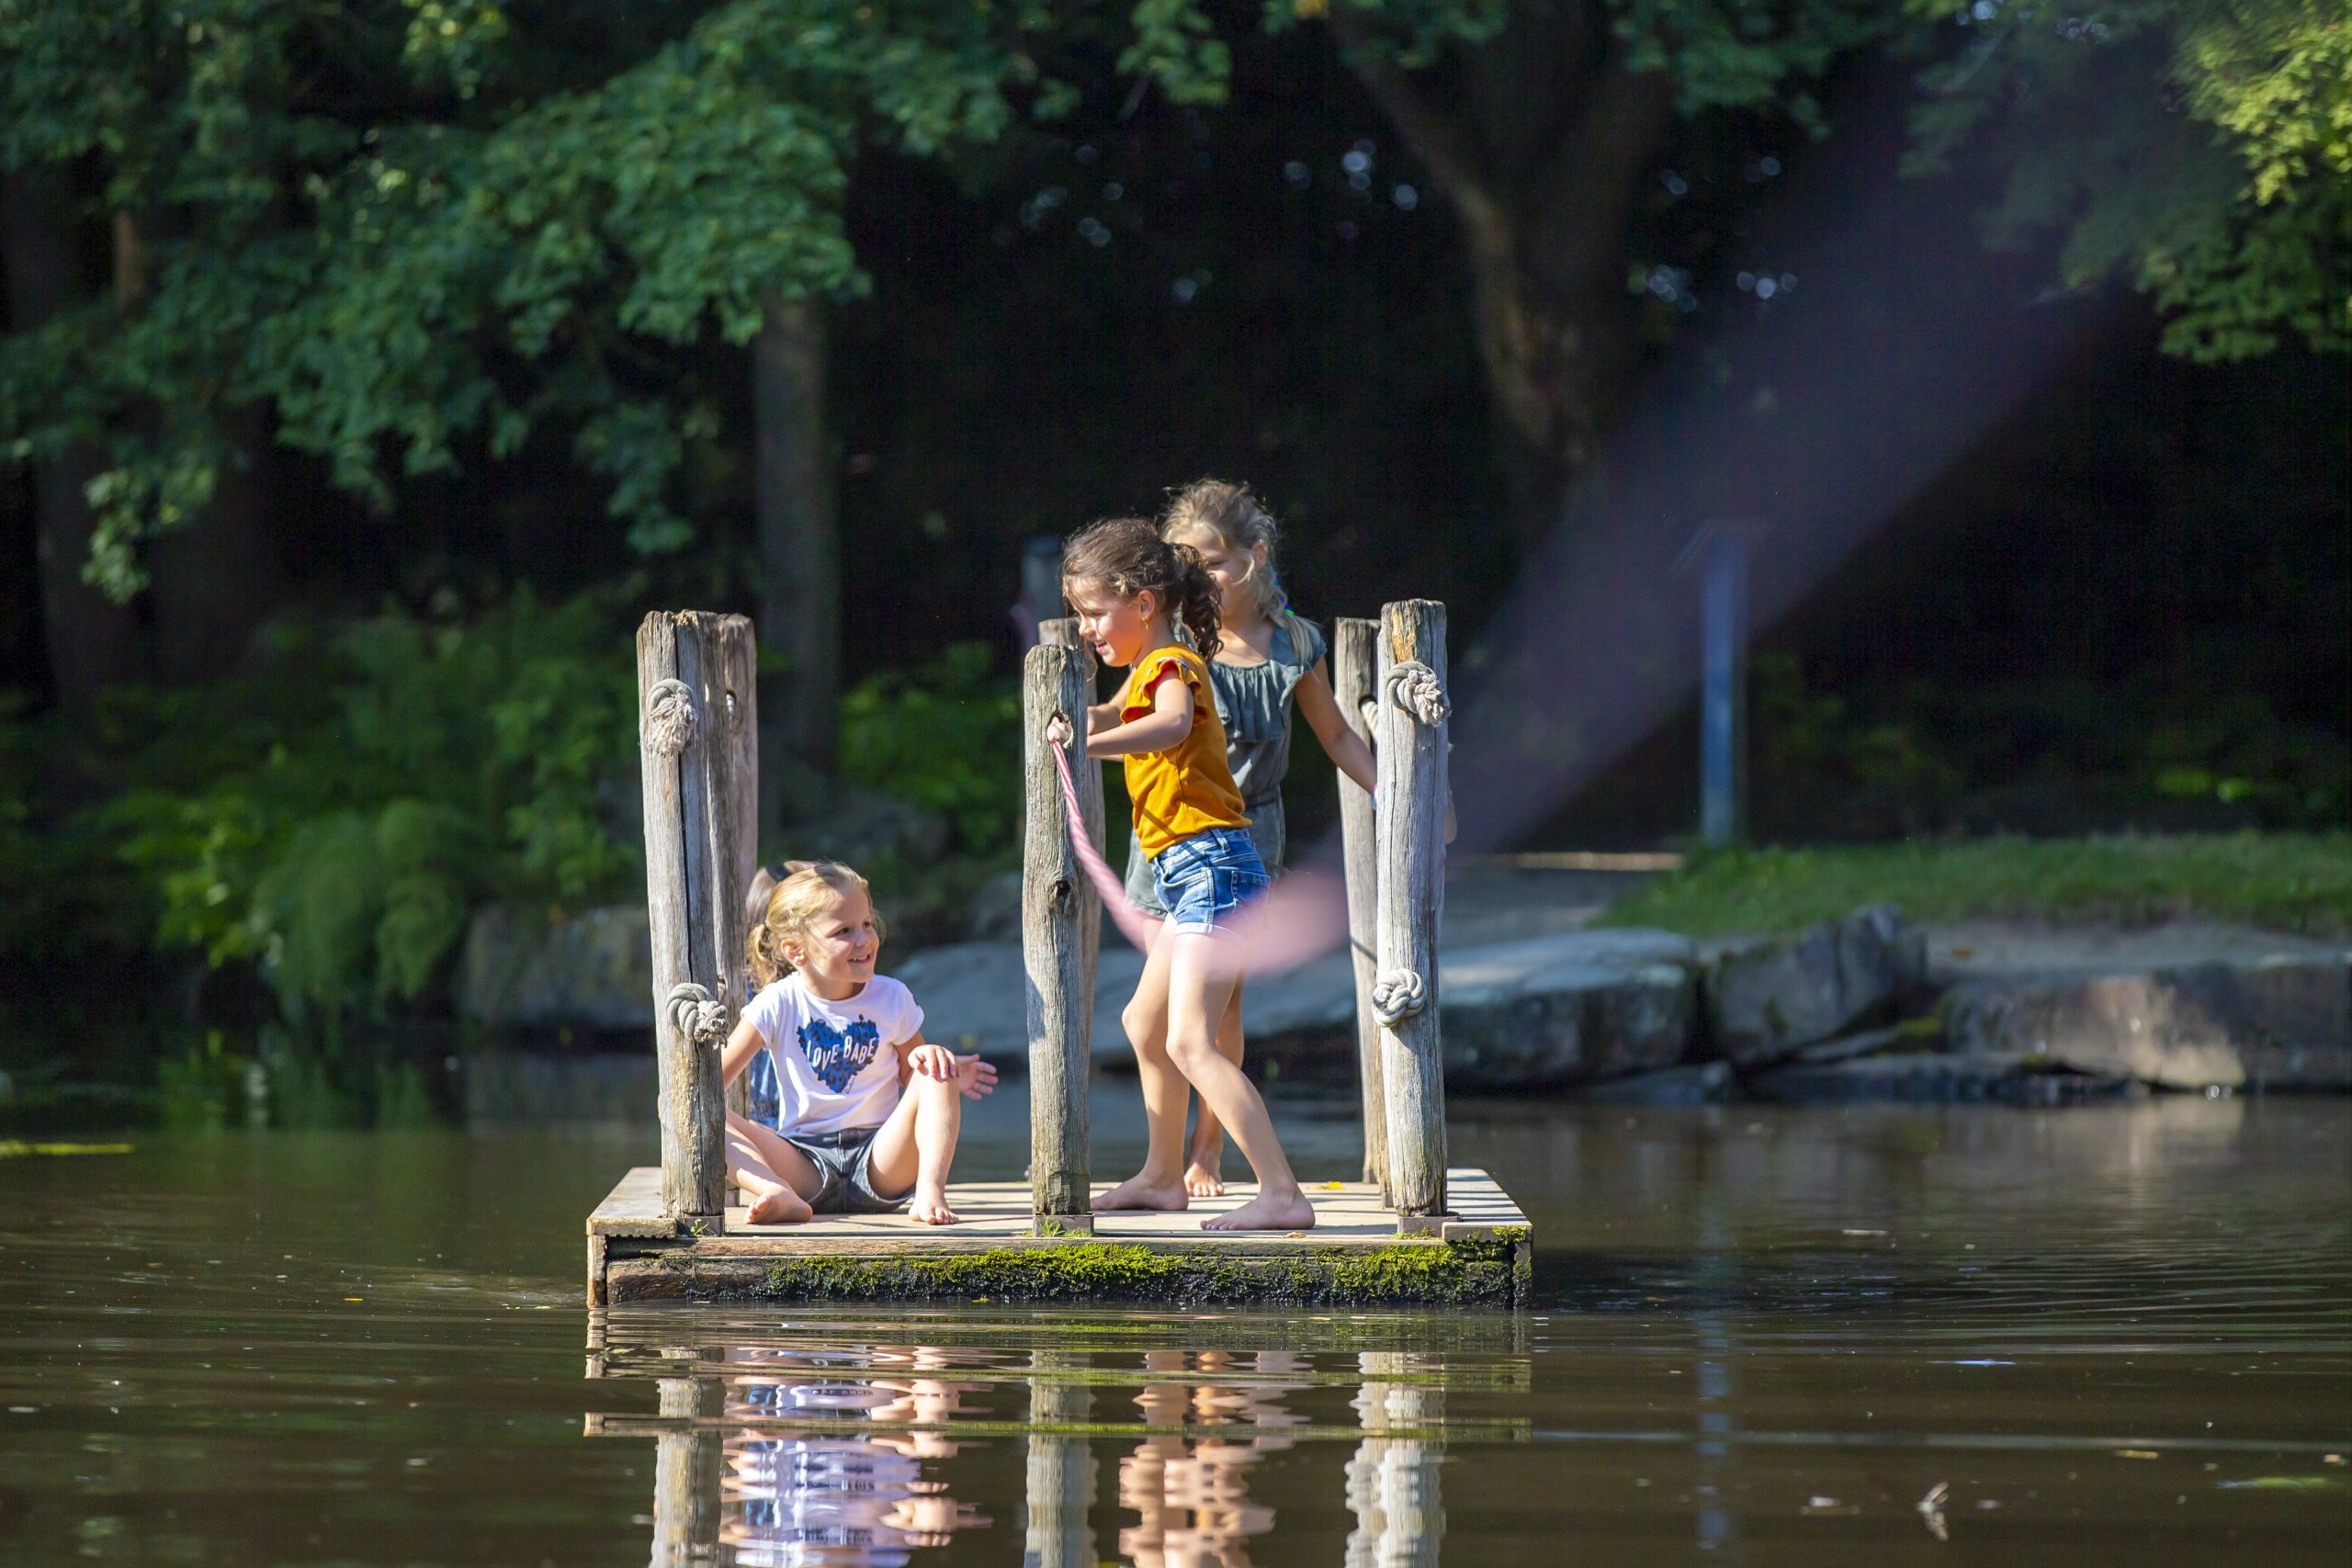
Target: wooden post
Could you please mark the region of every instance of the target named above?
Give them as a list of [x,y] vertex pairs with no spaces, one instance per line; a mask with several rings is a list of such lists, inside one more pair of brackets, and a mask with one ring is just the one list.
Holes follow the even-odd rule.
[[1091,965],[1085,962],[1085,912],[1095,897],[1076,858],[1066,823],[1057,769],[1045,738],[1050,720],[1058,714],[1069,721],[1071,735],[1065,752],[1076,779],[1089,767],[1083,752],[1090,660],[1083,650],[1040,644],[1024,657],[1023,691],[1025,823],[1022,918],[1031,1094],[1033,1212],[1040,1228],[1091,1232],[1089,1116]]
[[[1390,1202],[1386,1110],[1382,1086],[1380,1029],[1371,998],[1376,973],[1378,854],[1373,797],[1342,773],[1339,778],[1350,945],[1355,978],[1356,1022],[1363,1135],[1363,1179],[1380,1185],[1384,1202]],[[1377,735],[1372,720],[1378,687],[1377,622],[1343,617],[1335,623],[1332,656],[1335,695],[1342,718],[1370,746]]]
[[638,635],[640,739],[664,1210],[684,1228],[720,1229],[724,1192],[724,1116],[718,1052],[728,1032],[734,964],[722,948],[729,931],[741,945],[742,881],[725,873],[737,864],[736,814],[731,767],[715,760],[734,748],[729,720],[749,714],[748,703],[729,701],[728,670],[738,662],[734,642],[749,643],[750,628],[741,616],[658,612],[647,615]]
[[1448,711],[1443,605],[1414,599],[1384,605],[1378,710],[1378,967],[1372,996],[1383,1035],[1381,1077],[1388,1132],[1391,1201],[1401,1232],[1425,1232],[1439,1225],[1445,1210],[1446,1146],[1437,944],[1444,883],[1443,818],[1447,790]]
[[[1080,661],[1084,701],[1091,705],[1095,700],[1098,667],[1093,653],[1080,640],[1075,617],[1045,619],[1038,626],[1041,644],[1074,650]],[[1082,757],[1073,771],[1082,814],[1092,840],[1098,847],[1106,844],[1106,825],[1102,763]],[[1081,1005],[1089,1021],[1092,1020],[1102,912],[1099,897],[1090,896],[1081,902],[1081,932],[1084,961]]]
[[[718,949],[729,986],[724,999],[731,1020],[739,1017],[753,992],[747,954],[746,892],[757,867],[760,817],[756,638],[752,622],[739,616],[721,617],[717,626],[721,700],[712,705],[726,712],[728,744],[713,752],[714,795],[724,806],[730,830],[726,853],[718,859]],[[725,1092],[726,1109],[748,1112],[748,1081],[741,1076]]]

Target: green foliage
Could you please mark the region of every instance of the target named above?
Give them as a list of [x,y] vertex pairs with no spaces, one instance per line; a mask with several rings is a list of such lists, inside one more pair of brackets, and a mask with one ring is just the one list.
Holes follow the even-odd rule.
[[1795,931],[1871,903],[1894,902],[1915,919],[2011,917],[2065,922],[2144,923],[2189,915],[2314,934],[2341,934],[2352,928],[2352,833],[2337,833],[2115,837],[2042,840],[2006,838],[1963,842],[1817,849],[1733,849],[1693,855],[1679,872],[1646,884],[1605,913],[1606,925],[1659,927],[1697,935]]
[[[514,455],[536,429],[570,434],[579,463],[610,483],[610,511],[640,551],[674,550],[691,536],[697,498],[683,478],[719,426],[698,385],[694,352],[707,335],[745,344],[777,299],[854,295],[865,287],[840,217],[849,163],[869,145],[950,160],[975,158],[1030,116],[1065,113],[1076,90],[1041,69],[1035,50],[1057,36],[1084,45],[1100,28],[1089,9],[931,0],[731,0],[655,8],[606,2],[515,14],[481,0],[372,0],[325,9],[249,0],[141,0],[94,7],[47,0],[0,0],[0,170],[48,174],[59,189],[95,169],[68,220],[113,216],[119,276],[141,280],[0,343],[0,451],[32,457],[87,442],[109,459],[91,495],[100,524],[89,576],[120,598],[143,583],[142,542],[204,510],[226,457],[218,433],[230,412],[266,407],[277,441],[323,458],[336,483],[386,507],[398,476],[453,471],[466,454]],[[1182,96],[1213,96],[1227,61],[1182,6],[1144,6],[1132,66]]]
[[1017,845],[1022,795],[1020,745],[1022,717],[1017,680],[992,675],[989,644],[955,644],[937,660],[910,671],[881,673],[865,680],[845,694],[842,706],[843,777],[854,784],[899,797],[948,818],[967,855],[984,862],[1010,856]]
[[546,607],[526,592],[469,623],[426,621],[394,611],[325,636],[283,629],[262,672],[208,688],[119,696],[109,717],[103,761],[134,787],[84,814],[119,837],[124,858],[150,879],[161,908],[160,940],[201,951],[210,963],[254,962],[291,1010],[379,1010],[424,994],[462,932],[469,909],[486,897],[574,905],[616,895],[635,881],[638,854],[605,826],[601,791],[628,765],[635,681],[611,595]]
[[[1916,170],[1943,169],[1978,149],[2004,174],[2003,196],[1985,220],[1989,240],[2005,246],[2047,231],[2062,235],[2061,273],[2076,288],[2120,278],[2150,296],[2166,317],[2165,349],[2206,362],[2266,354],[2288,338],[2342,353],[2352,341],[2352,28],[2341,7],[2296,0],[2122,0],[2085,17],[2053,6],[2014,0],[1983,16],[1956,14],[1970,28],[1953,57],[1924,74],[1928,99],[1917,115]],[[1922,15],[1945,15],[1946,0],[1913,0]]]

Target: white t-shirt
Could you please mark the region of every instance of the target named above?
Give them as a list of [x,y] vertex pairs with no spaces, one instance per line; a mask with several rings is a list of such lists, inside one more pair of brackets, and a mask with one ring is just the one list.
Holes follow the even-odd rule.
[[757,1027],[774,1060],[779,1083],[779,1125],[786,1136],[879,1127],[898,1103],[899,1058],[896,1047],[919,1032],[924,1014],[902,982],[878,974],[851,998],[834,1002],[815,996],[797,971],[763,989],[747,1006],[743,1016]]

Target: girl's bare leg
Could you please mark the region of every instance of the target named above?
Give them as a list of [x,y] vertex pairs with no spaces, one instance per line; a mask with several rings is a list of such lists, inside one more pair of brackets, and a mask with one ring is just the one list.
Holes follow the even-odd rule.
[[909,1080],[894,1111],[876,1133],[871,1146],[868,1168],[876,1191],[890,1199],[911,1190],[909,1214],[918,1222],[932,1224],[956,1224],[960,1218],[948,1205],[944,1190],[960,1131],[962,1095],[957,1082],[930,1078],[918,1074]]
[[1182,1168],[1185,1115],[1191,1087],[1170,1057],[1168,1037],[1170,961],[1176,943],[1175,934],[1164,924],[1153,945],[1135,996],[1123,1013],[1123,1022],[1136,1053],[1148,1126],[1148,1151],[1142,1170],[1136,1176],[1091,1201],[1095,1210],[1183,1210],[1189,1205]]
[[[1204,1228],[1226,1230],[1300,1230],[1315,1224],[1314,1211],[1299,1186],[1276,1137],[1261,1097],[1237,1066],[1216,1049],[1216,1031],[1238,979],[1216,961],[1218,937],[1199,933],[1169,933],[1162,938],[1169,952],[1167,1055],[1240,1147],[1258,1179],[1260,1195],[1232,1213],[1204,1222]],[[1156,946],[1152,963],[1158,964],[1161,952]]]
[[808,1159],[775,1131],[730,1111],[727,1114],[727,1167],[731,1177],[749,1198],[747,1219],[754,1224],[803,1223],[813,1216],[807,1199],[820,1190],[822,1179]]
[[[1226,1190],[1221,1178],[1221,1157],[1225,1141],[1224,1130],[1204,1100],[1197,1114],[1189,1145],[1183,1182],[1192,1197],[1221,1197]],[[1216,1039],[1216,1050],[1238,1067],[1243,1058],[1243,1037],[1241,1010],[1243,979],[1237,979],[1233,993],[1218,1023]]]

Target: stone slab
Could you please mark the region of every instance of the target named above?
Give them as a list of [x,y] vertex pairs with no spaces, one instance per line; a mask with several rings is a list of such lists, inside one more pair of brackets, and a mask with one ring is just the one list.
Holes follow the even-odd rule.
[[653,1019],[650,924],[647,908],[639,903],[591,908],[563,919],[538,919],[509,906],[492,905],[477,911],[469,923],[453,986],[459,1017],[484,1025],[651,1031]]

